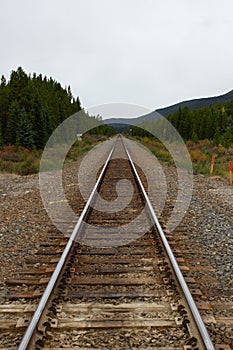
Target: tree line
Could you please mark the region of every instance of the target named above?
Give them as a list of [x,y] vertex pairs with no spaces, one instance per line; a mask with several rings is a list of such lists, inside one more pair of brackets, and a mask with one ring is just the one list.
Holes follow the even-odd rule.
[[[167,116],[168,121],[172,124],[185,141],[191,140],[195,142],[206,139],[210,140],[212,144],[217,146],[221,144],[228,149],[233,144],[233,100],[232,100],[224,104],[217,104],[213,106],[208,106],[201,108],[191,110],[186,106]],[[151,137],[154,132],[159,130],[167,140],[173,141],[174,133],[172,129],[166,123],[164,118],[159,118],[155,121],[145,120],[137,126],[131,126],[125,130],[126,134],[136,135],[142,137],[146,136]]]
[[[88,124],[92,125],[90,119],[94,119],[101,123],[101,118],[90,117],[82,108],[80,102],[79,97],[74,98],[71,91],[70,86],[63,88],[60,83],[51,78],[44,77],[35,73],[27,75],[20,66],[16,71],[12,71],[8,83],[3,75],[1,78],[0,91],[0,146],[9,145],[18,145],[30,149],[43,149],[49,137],[56,127],[71,115],[82,110],[84,116],[89,119]],[[92,133],[103,132],[112,132],[112,130],[101,130],[100,126],[96,131],[92,131]]]
[[[91,127],[93,118],[99,122],[98,126],[88,132],[91,134],[95,134],[111,136],[115,133],[114,129],[102,123],[100,116],[95,117],[91,117],[82,109],[79,98],[74,98],[71,91],[70,86],[63,88],[60,83],[51,78],[34,73],[27,75],[20,66],[16,71],[12,71],[8,83],[3,75],[1,78],[0,89],[0,146],[9,145],[19,145],[31,149],[43,149],[49,137],[56,127],[64,121],[69,116],[81,110],[86,118],[86,123]],[[233,143],[233,100],[223,104],[218,103],[214,105],[191,110],[186,106],[167,116],[167,118],[176,129],[185,141],[190,140],[196,142],[199,140],[208,139],[212,141],[215,146],[221,144],[227,148]],[[154,122],[146,120],[140,125],[142,129],[132,126],[125,132],[141,136],[149,136],[149,133],[143,129],[152,130],[159,127],[164,132],[162,119]],[[172,130],[165,130],[168,138],[172,136]]]
[[199,140],[207,139],[213,141],[213,144],[217,146],[221,144],[227,148],[232,144],[233,138],[233,100],[232,100],[224,104],[217,104],[213,106],[208,106],[201,108],[191,110],[190,111],[188,107],[180,108],[174,113],[167,116],[168,119],[177,130],[182,137],[186,140],[191,140],[195,142]]

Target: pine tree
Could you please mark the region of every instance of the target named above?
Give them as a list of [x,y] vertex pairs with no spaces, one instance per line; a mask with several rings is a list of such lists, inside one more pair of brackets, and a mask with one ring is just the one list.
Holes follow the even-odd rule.
[[218,146],[220,144],[221,136],[220,132],[220,128],[221,127],[217,126],[214,136],[213,140],[213,144],[216,146]]
[[[19,144],[24,145],[29,148],[35,147],[39,149],[43,148],[49,136],[58,125],[72,114],[83,111],[80,102],[79,97],[74,98],[69,85],[67,89],[62,88],[61,84],[50,78],[44,77],[35,73],[27,75],[20,66],[16,71],[12,71],[8,83],[3,75],[1,79],[0,90],[0,126],[1,138],[4,145],[9,144]],[[96,120],[88,116],[84,113],[83,124],[86,130],[87,125],[91,127]],[[105,128],[100,132],[111,132]]]
[[192,133],[191,139],[196,145],[198,142],[198,137],[196,132],[194,130]]
[[16,135],[18,124],[19,119],[20,109],[19,105],[17,101],[12,101],[12,102],[9,107],[8,118],[7,122],[5,135],[3,135],[6,144],[10,144],[14,145],[16,142]]
[[0,94],[0,121],[1,127],[2,143],[4,143],[4,139],[3,136],[5,132],[7,123],[8,116],[9,102],[9,87],[6,83],[6,80],[4,76],[1,77]]
[[25,109],[22,109],[20,112],[18,125],[16,133],[16,144],[29,149],[33,149],[34,148],[33,133],[31,124],[27,116]]
[[48,112],[45,105],[39,94],[36,90],[33,103],[33,108],[31,112],[33,121],[34,141],[35,147],[38,149],[42,149],[45,145],[47,141],[48,137],[48,126],[47,121],[49,118]]
[[10,90],[10,101],[15,101],[15,99],[20,107],[20,108],[24,108],[28,111],[30,108],[30,98],[31,92],[29,86],[29,78],[26,73],[25,73],[21,67],[19,67],[16,71],[12,71],[10,78],[9,84]]
[[232,131],[230,127],[227,127],[226,132],[224,136],[224,147],[229,148],[231,146],[233,139]]
[[0,122],[0,148],[3,144],[3,140],[2,133],[2,126]]

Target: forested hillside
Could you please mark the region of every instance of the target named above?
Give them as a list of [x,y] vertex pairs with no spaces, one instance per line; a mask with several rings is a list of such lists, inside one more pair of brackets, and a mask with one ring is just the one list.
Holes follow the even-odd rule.
[[[0,146],[9,145],[16,145],[31,149],[43,149],[50,135],[57,126],[68,117],[76,112],[82,110],[79,99],[72,96],[70,87],[64,88],[52,78],[35,74],[27,75],[20,66],[16,71],[12,71],[8,82],[2,75],[0,87]],[[211,140],[215,146],[221,144],[227,148],[233,143],[233,99],[223,104],[218,103],[214,105],[195,109],[191,109],[187,106],[180,108],[173,113],[167,116],[168,120],[173,124],[184,140],[191,140],[195,142],[206,139]],[[109,136],[115,132],[108,126],[103,124],[102,126],[92,130],[91,133],[107,134]],[[156,126],[157,121],[147,120],[142,117],[137,119],[144,120],[140,122],[142,129],[144,123],[150,123],[152,128]],[[130,128],[134,132],[142,134],[144,137],[147,133],[141,129],[141,131]]]
[[43,148],[48,138],[54,129],[64,120],[72,114],[81,110],[79,98],[75,99],[72,95],[69,85],[66,89],[62,88],[61,84],[51,78],[43,77],[34,73],[32,76],[25,73],[20,66],[16,71],[12,71],[8,83],[3,75],[1,79],[0,92],[0,145],[17,145],[32,149],[39,149]]
[[[225,104],[217,104],[213,106],[208,106],[201,108],[190,110],[187,106],[180,108],[174,113],[168,115],[167,118],[176,129],[185,141],[193,141],[196,143],[201,140],[207,140],[211,141],[213,145],[217,146],[220,144],[227,148],[229,148],[233,142],[233,99]],[[134,124],[127,128],[125,132],[129,134],[137,135],[141,137],[150,136],[146,130],[151,130],[152,134],[157,129],[163,130],[163,119],[156,115],[155,120],[145,118],[142,122],[138,117],[134,123]],[[168,139],[172,135],[172,131],[166,130]],[[139,119],[139,123],[135,125],[137,119]]]
[[176,134],[171,126],[172,124],[186,143],[193,165],[193,169],[195,173],[210,174],[210,166],[214,156],[215,161],[214,174],[217,175],[228,177],[229,173],[229,163],[232,159],[233,151],[233,99],[223,104],[217,104],[213,106],[206,106],[202,108],[191,110],[186,106],[167,116],[168,120],[172,123],[168,124],[165,119],[161,117],[154,120],[146,119],[137,125],[130,125],[124,132],[134,138],[144,143],[156,156],[159,160],[168,162],[171,165],[171,157],[165,145],[152,135],[161,135],[163,139],[172,142],[176,141]]
[[191,110],[190,111],[188,107],[180,108],[175,113],[168,116],[168,119],[174,126],[180,134],[185,140],[191,140],[195,142],[206,139],[212,140],[214,145],[223,144],[227,149],[231,144],[233,140],[233,100],[223,105],[219,104],[212,106]]

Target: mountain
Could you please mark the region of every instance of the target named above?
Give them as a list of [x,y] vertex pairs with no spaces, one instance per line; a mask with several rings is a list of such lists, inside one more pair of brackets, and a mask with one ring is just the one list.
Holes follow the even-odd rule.
[[167,116],[175,112],[180,108],[187,107],[191,110],[213,105],[218,103],[223,104],[233,99],[233,89],[227,93],[219,96],[203,98],[189,100],[177,103],[173,105],[166,107],[158,109],[146,115],[141,116],[136,118],[112,118],[104,120],[105,123],[115,128],[118,133],[122,131],[130,125],[137,125],[143,122],[144,120],[153,121],[157,119],[161,116]]
[[203,98],[189,100],[178,103],[175,104],[164,108],[161,108],[157,110],[156,111],[164,116],[166,116],[175,112],[180,108],[182,108],[186,106],[191,110],[213,105],[218,103],[223,104],[228,102],[233,99],[233,90],[232,90],[227,93],[219,96],[218,96]]
[[153,121],[161,117],[161,116],[157,111],[153,111],[153,112],[146,115],[141,116],[136,118],[112,118],[104,120],[105,123],[113,127],[118,130],[125,129],[127,126],[132,125],[136,125],[141,123],[145,120]]

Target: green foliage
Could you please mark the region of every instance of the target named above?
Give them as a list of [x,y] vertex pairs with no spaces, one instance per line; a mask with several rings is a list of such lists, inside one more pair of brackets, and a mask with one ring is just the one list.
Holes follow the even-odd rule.
[[[74,98],[69,85],[67,89],[62,88],[60,84],[51,78],[43,77],[34,73],[32,76],[25,73],[20,66],[16,71],[12,71],[8,83],[3,75],[0,86],[0,145],[20,145],[29,149],[43,149],[52,133],[64,120],[78,112],[79,112],[78,125],[79,133],[83,133],[89,129],[89,134],[111,136],[115,134],[114,129],[108,126],[103,124],[100,116],[89,116],[81,107],[79,97]],[[68,126],[64,126],[61,143],[67,142],[72,132],[76,132],[74,127],[71,131]],[[96,124],[101,126],[92,129]]]
[[233,139],[232,131],[231,127],[228,126],[226,130],[226,132],[224,136],[224,142],[223,144],[225,148],[229,148],[232,143]]
[[196,132],[194,130],[192,133],[191,139],[196,145],[198,142],[198,137]]
[[0,124],[0,148],[3,144],[2,130],[1,123]]
[[18,125],[20,110],[20,109],[19,105],[17,101],[13,100],[10,104],[9,107],[7,119],[6,130],[3,129],[4,141],[5,141],[4,144],[16,144],[16,136]]
[[29,149],[33,149],[34,148],[34,144],[32,127],[30,121],[29,121],[25,110],[23,108],[20,112],[19,117],[19,119],[16,132],[16,144]]
[[116,134],[116,133],[115,129],[105,124],[98,126],[91,129],[86,133],[90,135],[94,135],[105,136],[110,137]]
[[190,111],[187,107],[180,108],[174,113],[168,116],[168,119],[174,126],[185,141],[190,140],[194,141],[196,144],[198,140],[207,139],[213,141],[213,144],[217,146],[222,143],[228,148],[230,147],[233,141],[233,100],[223,105],[219,104]]
[[[77,112],[81,111],[81,107],[79,98],[75,99],[73,98],[70,87],[66,90],[57,82],[51,78],[42,77],[41,73],[38,77],[35,73],[31,76],[26,74],[20,66],[16,71],[12,71],[8,83],[2,75],[0,89],[0,133],[3,145],[18,144],[31,148],[42,149],[45,145],[50,135],[57,126],[69,116]],[[25,136],[26,140],[22,141]],[[23,127],[25,131],[23,134]]]
[[214,134],[213,143],[214,146],[218,146],[220,144],[221,138],[220,129],[218,125],[217,127]]
[[151,138],[155,137],[144,128],[144,125],[140,124],[142,125],[134,126],[129,126],[129,127],[125,129],[123,133],[128,136],[135,136],[140,138],[144,137]]

